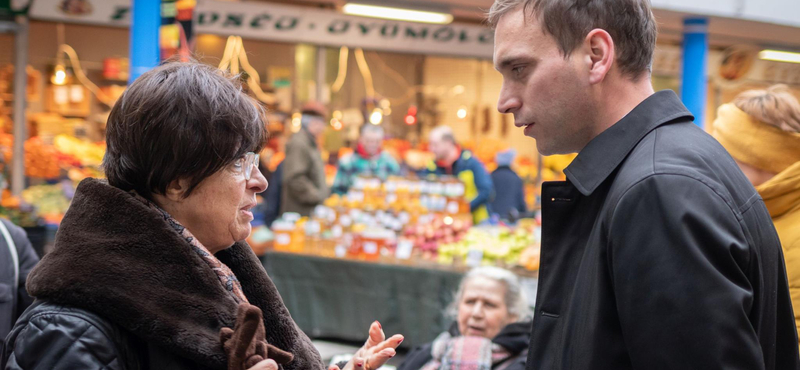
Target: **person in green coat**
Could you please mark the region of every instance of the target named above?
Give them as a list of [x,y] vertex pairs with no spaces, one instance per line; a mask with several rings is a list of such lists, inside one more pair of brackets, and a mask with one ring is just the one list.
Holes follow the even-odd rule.
[[317,140],[323,133],[327,125],[326,120],[327,111],[323,105],[312,102],[305,105],[302,110],[301,129],[290,138],[286,145],[286,156],[283,163],[283,176],[281,186],[281,214],[287,212],[295,212],[304,216],[309,216],[315,207],[324,201],[329,193],[325,180],[325,173],[324,166]]
[[382,146],[384,138],[384,130],[381,125],[365,124],[360,128],[360,135],[356,149],[352,154],[343,157],[339,162],[336,176],[333,185],[333,192],[339,194],[345,194],[353,184],[355,180],[358,176],[373,176],[385,181],[389,176],[398,175],[400,172],[400,166],[394,158],[387,152],[382,150]]

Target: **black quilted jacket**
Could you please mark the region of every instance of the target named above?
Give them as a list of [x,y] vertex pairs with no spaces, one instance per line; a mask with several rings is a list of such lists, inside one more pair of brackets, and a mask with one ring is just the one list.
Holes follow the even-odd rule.
[[2,370],[39,370],[84,369],[121,370],[166,369],[175,370],[199,370],[196,363],[190,363],[176,355],[168,353],[156,346],[148,345],[118,326],[87,310],[57,305],[52,303],[36,301],[20,318],[8,338],[8,345],[2,355]]

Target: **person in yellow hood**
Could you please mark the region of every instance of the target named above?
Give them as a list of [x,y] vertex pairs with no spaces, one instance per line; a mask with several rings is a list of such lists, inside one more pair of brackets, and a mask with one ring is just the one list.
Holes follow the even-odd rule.
[[800,329],[800,104],[784,85],[775,85],[766,90],[752,90],[741,93],[731,103],[720,106],[717,118],[714,122],[712,135],[724,146],[756,188],[763,199],[776,227],[784,252],[789,286],[793,304],[796,324]]

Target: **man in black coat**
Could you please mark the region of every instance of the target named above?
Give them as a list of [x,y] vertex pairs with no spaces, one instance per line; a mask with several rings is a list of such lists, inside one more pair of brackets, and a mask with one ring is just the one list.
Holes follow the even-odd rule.
[[656,23],[647,0],[496,0],[488,17],[495,29],[494,62],[504,79],[497,109],[514,115],[516,126],[535,139],[538,151],[545,155],[579,152],[578,156],[565,171],[568,181],[543,184],[543,225],[540,277],[527,369],[757,369],[799,369],[798,342],[780,242],[763,201],[723,147],[693,123],[693,117],[672,91],[654,93],[649,77],[656,37]]

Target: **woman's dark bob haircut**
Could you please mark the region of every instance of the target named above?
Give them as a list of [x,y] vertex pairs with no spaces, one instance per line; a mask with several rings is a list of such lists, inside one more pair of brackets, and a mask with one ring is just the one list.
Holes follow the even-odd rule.
[[244,92],[237,78],[214,67],[196,62],[175,62],[163,64],[137,78],[114,105],[107,122],[107,149],[103,165],[109,184],[127,191],[134,190],[143,197],[152,200],[152,194],[164,194],[173,181],[180,179],[188,181],[188,186],[183,196],[187,197],[202,181],[248,152],[259,152],[266,141],[265,109]]

